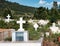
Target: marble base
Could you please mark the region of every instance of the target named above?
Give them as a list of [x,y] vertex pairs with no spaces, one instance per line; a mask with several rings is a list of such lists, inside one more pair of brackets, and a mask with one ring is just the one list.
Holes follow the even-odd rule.
[[19,41],[23,41],[27,42],[29,38],[28,37],[28,31],[14,31],[16,32],[12,32],[12,42]]

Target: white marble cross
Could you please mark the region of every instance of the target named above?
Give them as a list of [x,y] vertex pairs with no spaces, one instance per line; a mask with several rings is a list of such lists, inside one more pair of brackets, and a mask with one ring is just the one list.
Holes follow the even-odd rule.
[[10,17],[12,17],[8,14],[7,18],[7,22],[11,21],[10,20]]
[[32,26],[36,29],[35,30],[36,32],[38,27],[39,27],[37,23],[36,23]]
[[50,28],[50,29],[53,33],[57,33],[59,29],[59,27],[56,27],[56,24],[54,22]]
[[8,14],[7,18],[10,19],[11,16]]
[[20,29],[19,27],[18,31],[24,31],[23,27],[23,23],[27,22],[22,20],[24,19],[21,17],[19,21],[16,22],[19,24],[20,24]]

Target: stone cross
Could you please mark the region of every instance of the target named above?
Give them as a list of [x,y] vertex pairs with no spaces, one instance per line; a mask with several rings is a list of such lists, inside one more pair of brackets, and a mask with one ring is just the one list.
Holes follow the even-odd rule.
[[24,22],[22,16],[19,21],[16,22],[19,24],[20,24],[19,30],[17,31],[24,31],[23,27],[23,23],[27,23],[26,22],[25,20]]
[[38,27],[39,27],[37,23],[36,23],[32,26],[36,29],[35,30],[36,32]]
[[7,18],[7,22],[11,21],[10,20],[10,17],[12,17],[8,14]]

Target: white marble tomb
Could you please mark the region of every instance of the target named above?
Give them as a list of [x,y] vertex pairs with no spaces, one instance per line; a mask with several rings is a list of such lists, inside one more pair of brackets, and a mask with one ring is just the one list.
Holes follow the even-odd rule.
[[12,33],[12,42],[17,41],[23,41],[27,42],[28,40],[28,31],[24,30],[23,27],[23,23],[24,23],[26,22],[22,20],[23,18],[21,16],[20,21],[17,21],[17,22],[20,26],[20,27],[17,31],[13,32]]
[[46,25],[49,23],[49,20],[41,20],[43,19],[39,20],[38,24],[41,25],[45,26]]

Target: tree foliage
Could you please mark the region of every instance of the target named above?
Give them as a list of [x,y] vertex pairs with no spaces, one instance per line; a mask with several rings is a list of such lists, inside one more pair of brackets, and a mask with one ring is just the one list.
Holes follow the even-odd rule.
[[44,7],[40,7],[36,9],[34,14],[34,18],[39,19],[47,19],[51,21],[51,23],[55,22],[60,19],[60,5],[58,6],[57,2],[54,1],[53,3],[53,7],[50,9]]

